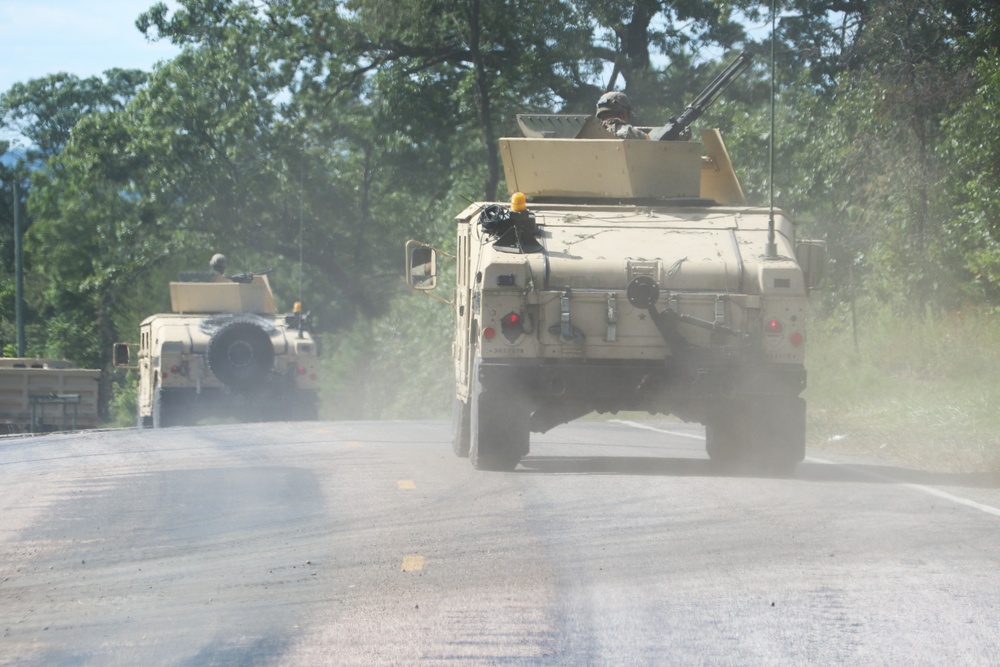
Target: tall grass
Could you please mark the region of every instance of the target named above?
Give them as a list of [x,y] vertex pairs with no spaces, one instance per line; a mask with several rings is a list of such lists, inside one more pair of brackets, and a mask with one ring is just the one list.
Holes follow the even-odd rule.
[[807,392],[810,446],[833,446],[871,453],[910,464],[946,470],[1000,470],[1000,387],[996,381],[1000,372],[1000,323],[989,313],[961,312],[926,317],[922,320],[882,312],[858,320],[856,340],[853,327],[838,321],[814,322],[810,333],[807,360],[809,387]]

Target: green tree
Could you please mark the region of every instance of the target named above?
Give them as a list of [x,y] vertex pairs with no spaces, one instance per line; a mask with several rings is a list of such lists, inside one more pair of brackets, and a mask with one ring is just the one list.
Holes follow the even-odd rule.
[[995,306],[1000,305],[1000,199],[996,196],[1000,188],[1000,125],[997,120],[1000,109],[1000,54],[995,50],[980,58],[975,72],[977,84],[975,94],[964,103],[947,125],[948,141],[946,154],[957,168],[950,174],[949,184],[954,195],[954,223],[948,226],[949,239],[975,283]]
[[119,113],[88,114],[77,123],[69,142],[60,154],[47,160],[48,168],[36,173],[30,209],[35,222],[27,236],[26,245],[43,277],[34,280],[44,291],[43,304],[37,309],[47,331],[45,350],[48,356],[71,358],[90,367],[104,368],[102,414],[110,396],[111,346],[120,338],[121,293],[134,285],[143,269],[159,255],[163,238],[146,201],[139,197],[132,175],[141,172],[141,159],[128,152],[128,134]]
[[[96,365],[103,358],[95,331],[104,327],[98,312],[76,293],[80,282],[91,276],[77,273],[77,281],[61,285],[56,277],[71,275],[83,255],[59,256],[55,245],[82,248],[86,245],[76,246],[82,231],[77,220],[50,236],[54,244],[33,244],[31,230],[37,221],[35,214],[40,208],[35,198],[39,184],[58,178],[61,154],[73,140],[75,129],[82,119],[122,108],[145,80],[145,73],[135,70],[111,69],[102,77],[81,78],[66,74],[57,74],[15,85],[0,97],[0,127],[29,143],[17,154],[15,167],[6,173],[5,186],[15,179],[20,183],[27,205],[24,209],[26,314],[30,353],[69,357],[83,364]],[[10,216],[4,213],[2,238],[3,268],[7,276],[13,274],[13,236]],[[5,289],[0,314],[4,320],[5,331],[13,325],[13,287]],[[75,200],[57,201],[55,207],[65,210],[76,204]],[[111,138],[103,134],[99,144]]]
[[60,73],[16,84],[0,96],[0,128],[23,136],[29,143],[26,158],[31,161],[57,154],[65,147],[77,122],[89,113],[121,109],[145,81],[146,75],[142,70],[108,69],[103,77],[90,77],[83,79],[70,74]]

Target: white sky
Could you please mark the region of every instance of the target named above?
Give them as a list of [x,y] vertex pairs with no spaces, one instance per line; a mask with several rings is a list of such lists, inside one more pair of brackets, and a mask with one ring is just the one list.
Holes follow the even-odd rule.
[[[148,42],[135,26],[136,18],[157,0],[0,0],[0,93],[7,91],[13,84],[60,72],[66,72],[82,77],[94,76],[114,67],[150,70],[157,61],[170,59],[178,52],[177,48],[165,41]],[[165,3],[172,8],[178,4],[172,0]]]

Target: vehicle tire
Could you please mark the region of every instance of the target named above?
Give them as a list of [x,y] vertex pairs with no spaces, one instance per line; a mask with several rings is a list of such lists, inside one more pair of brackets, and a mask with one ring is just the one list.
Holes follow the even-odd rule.
[[481,369],[477,361],[472,378],[473,386],[470,410],[470,461],[475,469],[493,471],[513,471],[529,449],[529,410],[517,388],[506,386],[498,377],[490,377],[488,369]]
[[470,407],[468,403],[463,401],[456,396],[453,399],[453,413],[452,417],[453,433],[453,451],[456,456],[462,458],[468,458],[470,454],[471,441],[470,440]]
[[723,406],[718,406],[712,413],[706,423],[706,452],[713,463],[726,471],[737,470],[741,462],[741,450],[750,443],[743,442],[744,436],[741,432],[740,424],[745,424],[746,415],[745,411],[740,409],[739,403],[735,401],[726,401]]
[[785,397],[774,396],[759,400],[759,408],[756,412],[756,423],[754,448],[755,452],[755,463],[761,471],[774,476],[787,476],[793,473],[796,467],[805,457],[805,400],[799,397]]
[[175,421],[173,396],[165,395],[162,389],[158,387],[154,389],[153,404],[151,422],[153,428],[155,429],[173,426]]
[[310,390],[302,390],[292,394],[293,403],[290,410],[291,419],[295,421],[318,421],[318,401],[317,392]]
[[271,371],[274,363],[274,348],[269,336],[258,324],[246,319],[236,319],[225,324],[217,330],[208,343],[207,354],[210,369],[220,381],[233,390],[237,391],[254,388],[264,380]]
[[725,471],[758,475],[787,476],[793,473],[797,464],[805,458],[805,400],[798,397],[763,396],[737,400],[728,400],[714,410],[706,423],[706,450],[711,460]]

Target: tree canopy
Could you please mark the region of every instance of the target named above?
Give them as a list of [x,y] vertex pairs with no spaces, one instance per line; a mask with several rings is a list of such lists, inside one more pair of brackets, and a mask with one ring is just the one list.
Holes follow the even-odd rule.
[[[129,336],[140,316],[162,308],[164,277],[178,269],[200,268],[218,250],[248,269],[277,266],[279,296],[305,298],[329,333],[363,325],[388,313],[398,288],[400,247],[411,236],[451,243],[451,217],[469,201],[503,196],[497,138],[515,132],[515,113],[527,111],[589,113],[601,91],[627,91],[648,125],[676,115],[738,49],[755,54],[755,65],[702,120],[723,129],[750,198],[761,204],[768,189],[770,3],[747,0],[400,0],[180,0],[173,9],[159,2],[137,17],[136,27],[150,39],[169,40],[183,51],[151,72],[116,69],[86,80],[60,73],[17,84],[0,96],[0,126],[23,137],[22,146],[5,145],[0,179],[21,184],[27,206],[31,347],[35,353],[69,355],[86,364],[107,366],[111,341]],[[828,239],[834,263],[824,307],[831,314],[849,300],[871,297],[915,313],[970,302],[1000,306],[1000,161],[999,8],[972,0],[780,0],[776,22],[777,98],[776,199],[816,236]],[[11,189],[6,186],[0,229],[0,270],[12,273]],[[0,290],[0,337],[11,342],[12,294]]]

